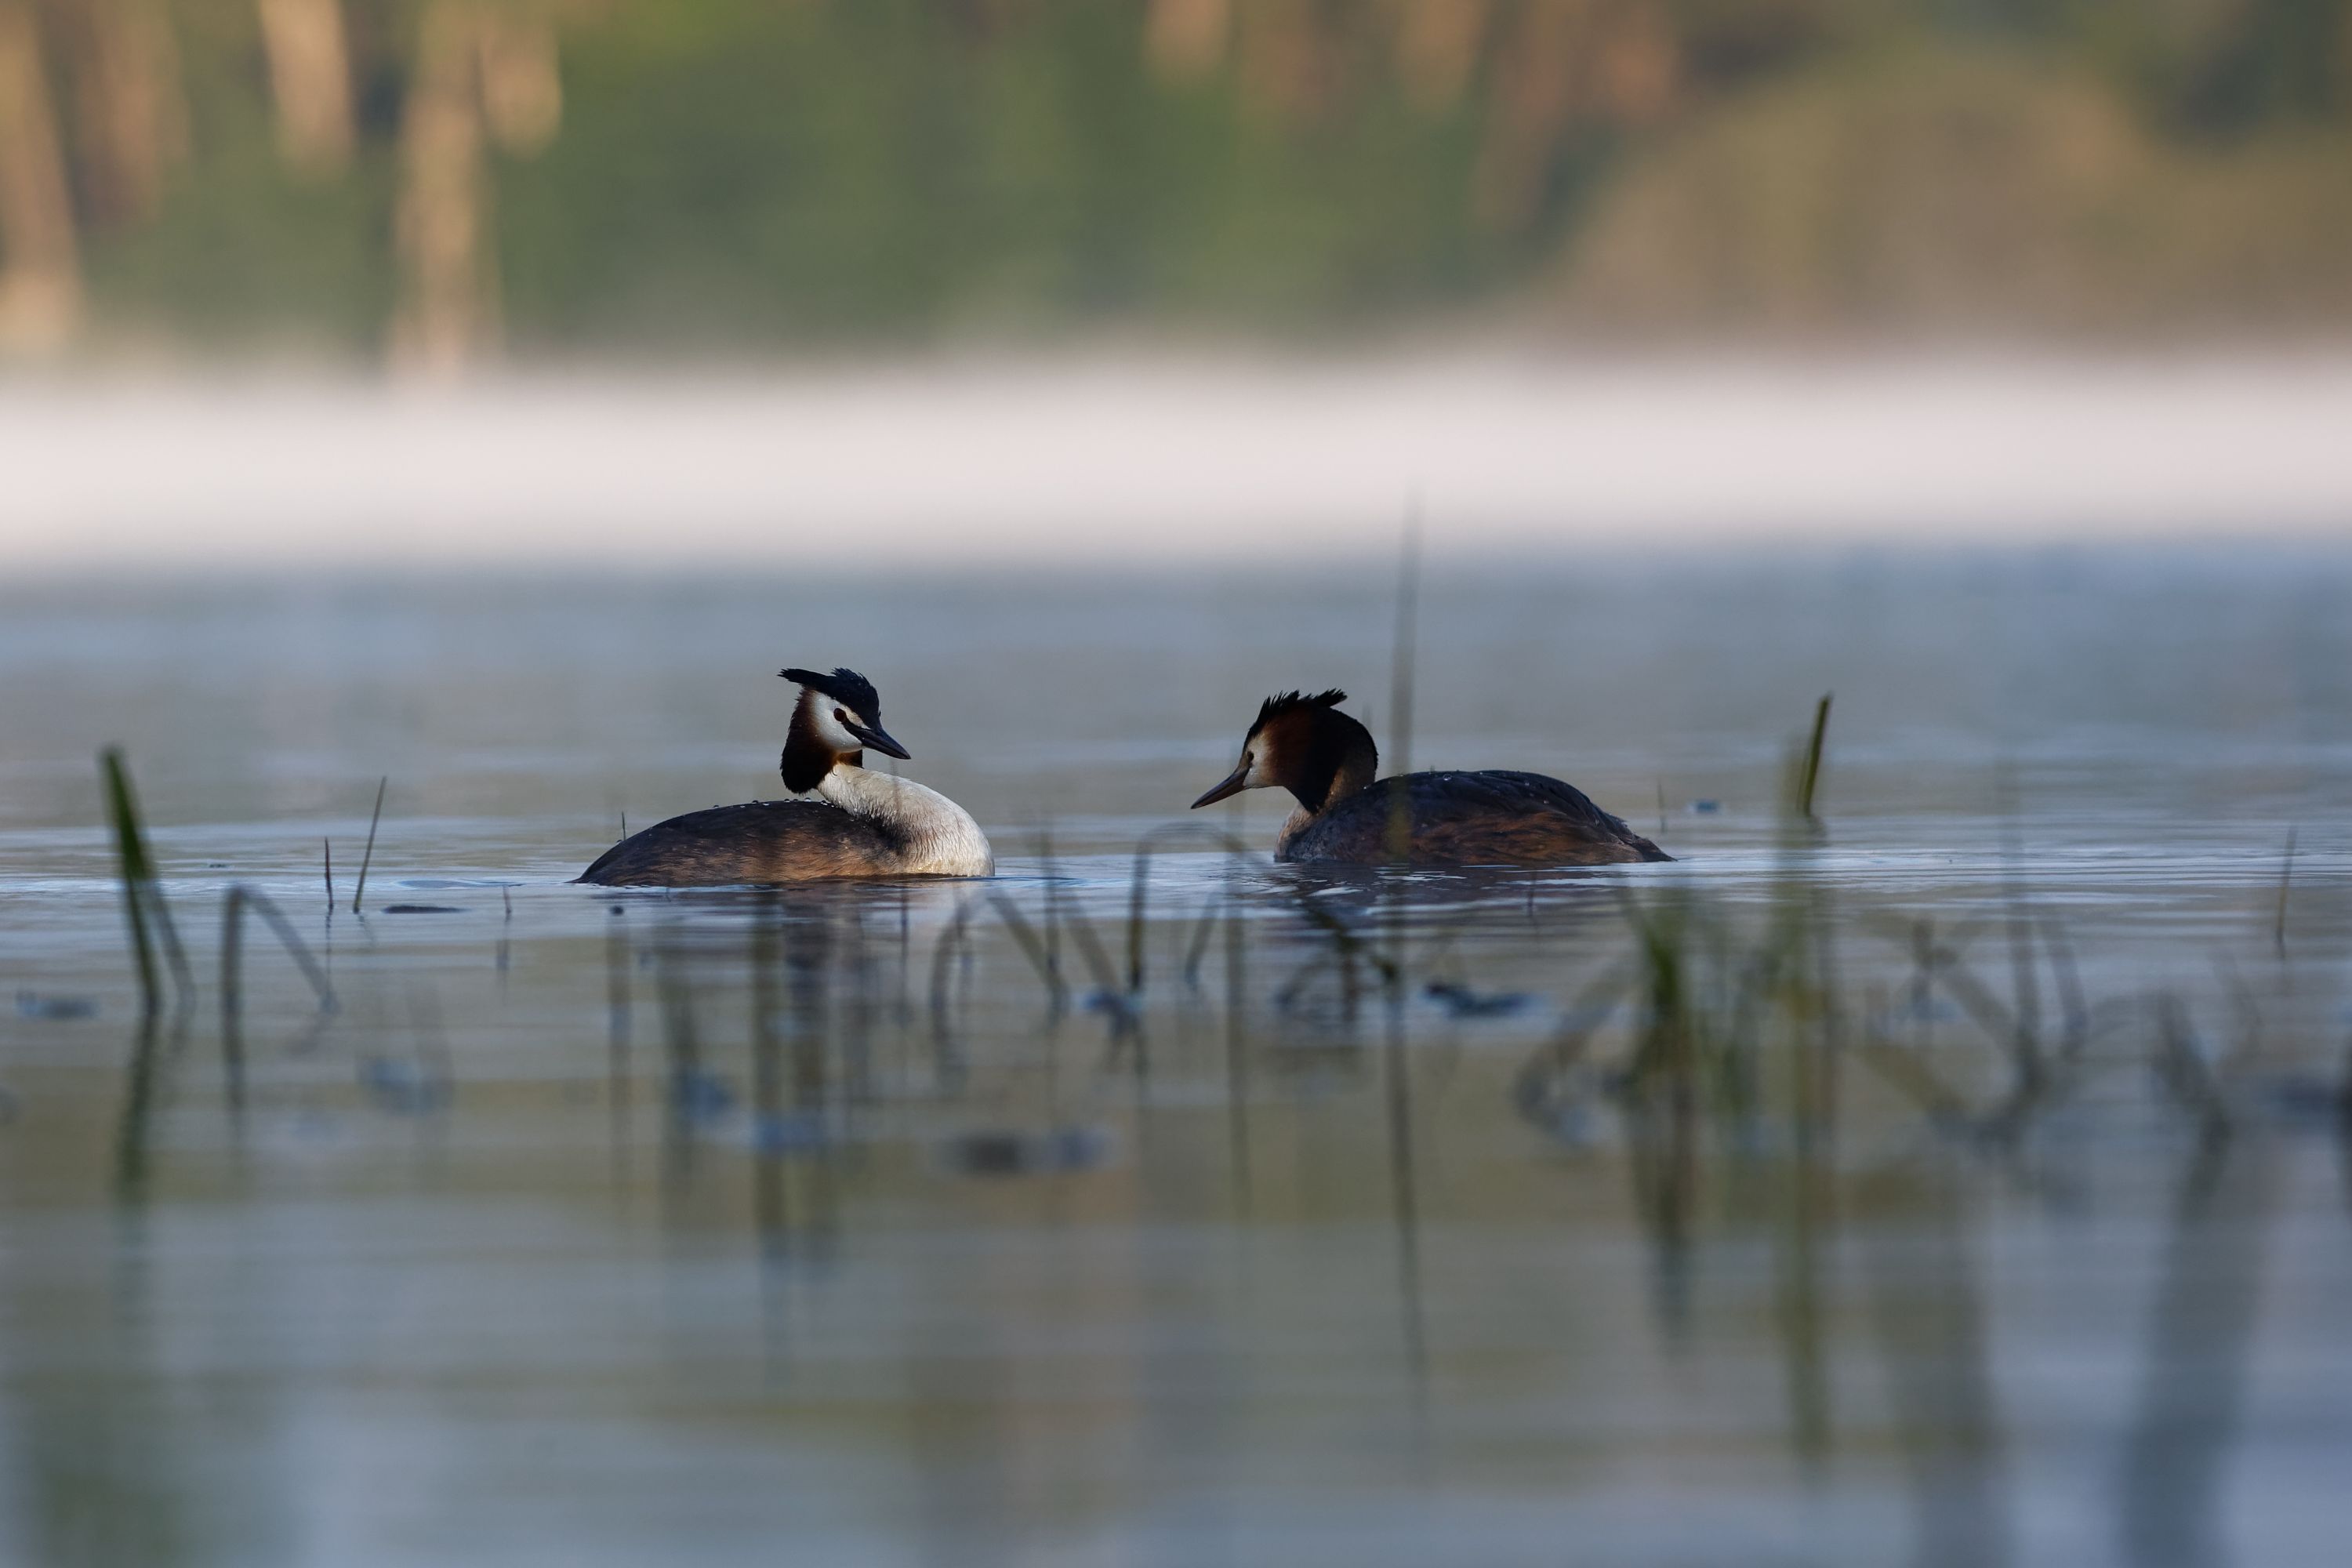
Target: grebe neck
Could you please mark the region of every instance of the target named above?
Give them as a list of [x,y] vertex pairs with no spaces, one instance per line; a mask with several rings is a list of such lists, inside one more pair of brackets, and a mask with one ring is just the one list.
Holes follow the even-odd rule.
[[[794,707],[788,729],[786,742],[780,758],[780,774],[787,791],[796,795],[818,790],[821,782],[843,758],[819,733],[805,698]],[[848,763],[854,767],[862,762],[862,752],[848,753]]]
[[1314,710],[1299,751],[1284,754],[1281,781],[1299,804],[1284,824],[1277,837],[1277,853],[1327,810],[1373,784],[1377,773],[1379,751],[1370,732],[1360,722],[1328,706]]
[[1307,816],[1318,815],[1373,782],[1378,769],[1378,750],[1370,731],[1360,721],[1328,707],[1316,711],[1303,755],[1285,770],[1287,775],[1283,781]]
[[846,758],[822,776],[814,792],[821,798],[850,814],[882,824],[904,841],[903,864],[898,868],[909,874],[984,876],[992,874],[992,852],[983,833],[969,814],[943,795],[912,780],[872,772]]

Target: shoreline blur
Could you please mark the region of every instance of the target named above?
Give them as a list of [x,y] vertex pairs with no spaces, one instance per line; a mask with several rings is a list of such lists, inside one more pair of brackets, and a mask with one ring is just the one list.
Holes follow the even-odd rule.
[[13,459],[0,513],[0,563],[14,572],[398,565],[786,566],[828,575],[880,566],[1385,560],[1407,511],[1417,510],[1433,548],[1538,556],[1666,545],[2318,540],[2352,538],[2352,474],[2337,450],[2352,418],[2352,355],[1563,360],[1460,353],[1323,359],[974,360],[717,377],[512,377],[434,388],[362,381],[24,381],[0,385],[0,429]]

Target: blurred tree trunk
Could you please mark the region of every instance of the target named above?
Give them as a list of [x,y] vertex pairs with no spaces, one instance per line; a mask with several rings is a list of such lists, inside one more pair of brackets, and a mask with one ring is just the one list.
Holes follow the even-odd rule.
[[550,17],[541,10],[507,9],[484,16],[481,22],[479,67],[484,113],[491,133],[502,149],[524,156],[541,151],[552,141],[562,122],[562,101],[555,29]]
[[61,145],[45,72],[40,39],[32,10],[24,0],[0,0],[0,352],[43,353],[61,347],[79,323],[81,299],[74,220]]
[[1616,124],[1645,127],[1664,120],[1672,109],[1681,83],[1683,59],[1680,41],[1665,0],[1618,0],[1600,51],[1595,89],[1602,112]]
[[1313,120],[1329,100],[1336,79],[1331,42],[1326,36],[1327,21],[1312,0],[1254,0],[1239,17],[1236,63],[1243,99],[1253,110],[1294,125]]
[[491,5],[482,0],[427,0],[404,114],[402,136],[402,174],[394,230],[404,289],[390,347],[395,365],[428,375],[452,375],[495,347],[499,334],[499,295],[490,218],[492,197],[485,140],[524,156],[543,150],[561,126],[562,100],[553,16],[544,4]]
[[1521,229],[1541,211],[1558,156],[1570,131],[1580,121],[1595,126],[1629,127],[1653,123],[1671,108],[1679,68],[1677,47],[1664,0],[1519,0],[1516,22],[1498,58],[1486,134],[1474,176],[1474,211],[1483,226],[1501,233]]
[[1474,174],[1474,211],[1484,226],[1500,233],[1522,228],[1540,205],[1555,147],[1573,111],[1591,0],[1522,0],[1499,56],[1485,138]]
[[481,108],[482,13],[471,0],[430,0],[424,12],[420,44],[405,108],[395,237],[403,277],[403,300],[391,343],[395,364],[430,375],[454,374],[488,348],[495,336],[495,306],[486,238],[488,195]]
[[278,116],[279,151],[289,167],[321,178],[338,174],[348,165],[353,150],[354,133],[350,55],[340,0],[258,0],[257,12]]
[[1232,0],[1150,0],[1146,25],[1146,48],[1154,73],[1168,80],[1202,77],[1216,69],[1225,58],[1232,21]]
[[1432,110],[1450,108],[1461,100],[1475,72],[1488,24],[1489,0],[1406,0],[1397,36],[1398,65],[1407,90],[1415,102]]
[[172,27],[160,0],[88,0],[77,8],[70,43],[87,205],[93,225],[136,221],[152,217],[160,205],[168,171],[188,155],[188,133]]

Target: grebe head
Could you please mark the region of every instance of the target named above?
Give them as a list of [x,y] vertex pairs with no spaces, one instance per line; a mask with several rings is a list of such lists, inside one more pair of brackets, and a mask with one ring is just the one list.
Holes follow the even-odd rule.
[[909,759],[909,752],[883,730],[878,720],[878,695],[869,679],[852,670],[838,667],[829,675],[801,668],[786,668],[779,674],[802,687],[801,703],[818,738],[845,756],[869,747],[900,760]]
[[1378,757],[1368,730],[1336,709],[1348,696],[1335,688],[1311,697],[1294,690],[1266,699],[1245,737],[1239,763],[1226,778],[1192,803],[1194,809],[1221,801],[1245,789],[1278,786],[1288,789],[1308,812],[1319,811],[1331,797],[1334,782],[1352,760],[1365,777],[1352,782],[1366,783]]
[[868,679],[848,668],[836,668],[829,675],[801,668],[785,668],[780,676],[796,682],[802,689],[793,717],[785,758],[786,784],[799,793],[812,787],[835,763],[869,748],[904,761],[910,753],[882,729],[878,717],[878,696]]

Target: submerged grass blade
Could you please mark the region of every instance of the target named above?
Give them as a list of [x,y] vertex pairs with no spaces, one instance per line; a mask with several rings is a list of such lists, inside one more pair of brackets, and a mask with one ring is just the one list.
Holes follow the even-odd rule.
[[1139,846],[1133,862],[1127,936],[1127,992],[1130,998],[1141,994],[1145,979],[1145,939],[1147,921],[1149,878],[1153,854],[1151,838],[1148,834]]
[[1552,1038],[1536,1050],[1513,1077],[1512,1102],[1522,1116],[1546,1124],[1555,1121],[1570,1098],[1567,1091],[1570,1078],[1587,1055],[1592,1038],[1636,984],[1637,967],[1630,958],[1609,966],[1601,975],[1586,984],[1561,1013],[1560,1023]]
[[245,1098],[245,1066],[241,1026],[242,915],[245,895],[243,885],[233,884],[226,893],[220,955],[221,1038],[227,1104],[232,1119],[242,1113]]
[[668,1170],[674,1177],[684,1174],[692,1163],[695,1122],[711,1097],[704,1076],[693,984],[686,972],[687,952],[676,924],[667,924],[656,930],[655,941],[655,976],[666,1059],[667,1115],[663,1127]]
[[1010,897],[998,890],[992,889],[989,895],[991,905],[1008,930],[1048,991],[1052,1005],[1057,1013],[1065,1005],[1065,989],[1061,978],[1044,941]]
[[2154,1043],[2154,1065],[2158,1080],[2199,1123],[2201,1135],[2210,1142],[2227,1137],[2231,1130],[2231,1121],[2218,1078],[2199,1045],[2186,1008],[2177,995],[2167,991],[2157,998],[2157,1032]]
[[625,909],[617,903],[612,906],[605,946],[608,1025],[607,1064],[608,1090],[614,1146],[625,1149],[629,1100],[632,1004],[629,971],[631,957],[630,944],[624,922]]
[[1224,1038],[1229,1141],[1237,1201],[1245,1208],[1252,1194],[1248,1117],[1248,1068],[1244,1026],[1246,1013],[1246,935],[1239,903],[1227,900],[1224,924],[1226,937],[1224,962],[1226,985]]
[[940,937],[934,950],[929,997],[934,1073],[937,1086],[942,1092],[960,1093],[965,1079],[965,1060],[955,1033],[952,1005],[952,982],[955,961],[968,939],[969,903],[960,903],[951,924]]
[[2061,1013],[2061,1032],[2055,1051],[2061,1065],[2072,1062],[2087,1044],[2091,1027],[2091,1012],[2071,945],[2059,921],[2053,915],[2043,912],[2037,917],[2042,943],[2055,980]]
[[777,1003],[774,980],[777,964],[777,936],[782,915],[772,890],[761,894],[752,910],[749,937],[750,1018],[754,1108],[763,1123],[772,1128],[782,1117],[783,1079],[781,1053],[774,1026]]
[[1217,919],[1224,901],[1222,896],[1213,892],[1204,902],[1186,945],[1185,957],[1181,972],[1184,983],[1189,987],[1197,987],[1200,971],[1215,928]]
[[115,1151],[115,1188],[118,1200],[133,1207],[146,1197],[158,1053],[158,1016],[152,1010],[143,1015],[133,1041],[132,1050],[126,1072],[123,1100],[117,1125]]
[[231,1016],[238,1009],[241,994],[241,931],[243,916],[247,908],[266,921],[311,986],[321,1012],[332,1014],[340,1009],[329,978],[285,914],[265,893],[243,884],[232,884],[225,897],[222,954],[222,984],[224,1016]]
[[242,972],[244,913],[249,909],[266,921],[313,989],[322,1016],[339,1012],[339,1005],[328,977],[284,913],[264,893],[240,883],[231,885],[225,896],[221,952],[222,1041],[232,1109],[241,1109],[244,1097],[244,1065],[242,1043]]
[[1332,945],[1332,956],[1346,965],[1359,961],[1368,963],[1385,984],[1400,984],[1402,968],[1395,957],[1382,953],[1348,927],[1339,917],[1316,903],[1311,894],[1301,892],[1297,905],[1307,920],[1328,937]]
[[1073,908],[1063,915],[1062,920],[1068,931],[1098,990],[1107,997],[1120,994],[1119,976],[1107,952],[1089,921]]
[[1874,1027],[1864,1030],[1856,1046],[1856,1059],[1874,1069],[1884,1081],[1906,1097],[1934,1121],[1946,1127],[1958,1127],[1970,1121],[1969,1106],[1916,1053],[1881,1037]]
[[1037,851],[1043,881],[1043,949],[1047,965],[1057,985],[1061,984],[1059,924],[1058,920],[1059,888],[1050,824],[1041,824],[1037,831]]

